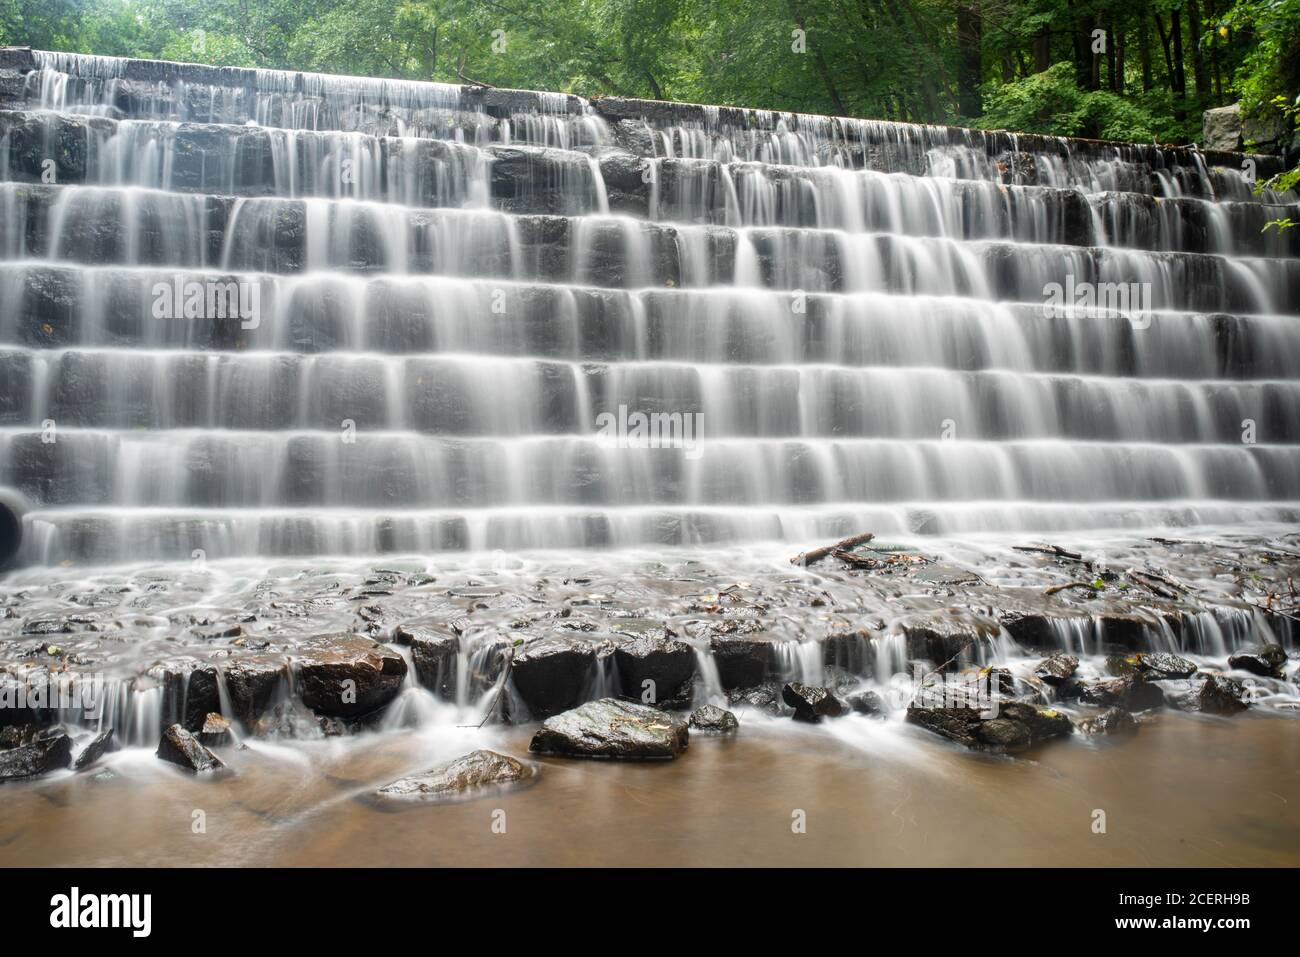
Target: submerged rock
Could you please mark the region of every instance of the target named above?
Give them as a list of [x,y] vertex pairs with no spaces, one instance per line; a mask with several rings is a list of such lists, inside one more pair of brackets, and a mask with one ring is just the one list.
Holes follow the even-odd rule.
[[1084,720],[1078,726],[1083,733],[1090,735],[1120,735],[1136,733],[1138,729],[1138,724],[1131,712],[1118,707],[1113,707],[1108,709],[1101,714]]
[[1202,685],[1198,697],[1198,702],[1202,712],[1219,715],[1232,715],[1247,709],[1248,704],[1245,700],[1246,688],[1240,681],[1220,674],[1210,674]]
[[1049,738],[1071,734],[1072,725],[1066,716],[1052,709],[1041,709],[1020,702],[1003,702],[991,717],[983,718],[980,710],[970,707],[927,707],[914,704],[908,708],[907,719],[971,749],[1001,753],[1023,751]]
[[1117,706],[1130,711],[1142,711],[1161,707],[1165,701],[1162,689],[1157,685],[1133,676],[1127,676],[1100,680],[1084,685],[1080,698],[1084,703],[1109,707]]
[[791,714],[793,709],[783,700],[783,683],[775,681],[767,681],[752,687],[727,691],[728,703],[737,708],[754,708],[774,715]]
[[1038,679],[1051,686],[1060,686],[1073,676],[1079,665],[1079,660],[1076,656],[1062,652],[1058,652],[1043,660],[1036,669],[1034,673]]
[[417,774],[402,778],[379,789],[376,794],[390,798],[433,798],[454,796],[471,790],[518,783],[530,779],[537,773],[536,769],[512,757],[488,750],[477,750]]
[[368,638],[354,634],[342,633],[309,639],[297,648],[295,664],[302,700],[305,705],[320,714],[337,717],[355,717],[375,711],[387,705],[397,694],[407,671],[406,661],[399,654]]
[[40,732],[28,743],[0,752],[0,781],[36,776],[70,766],[72,758],[72,740],[60,727]]
[[187,731],[179,724],[173,724],[164,731],[156,755],[163,760],[193,772],[203,772],[224,768],[225,764],[203,745],[191,732]]
[[110,728],[95,735],[85,747],[77,755],[72,765],[74,770],[81,770],[90,766],[106,753],[115,749],[114,736],[114,730]]
[[784,685],[782,692],[783,701],[794,709],[794,719],[809,722],[818,722],[824,717],[838,717],[845,713],[845,706],[828,688],[807,686],[797,682],[792,682]]
[[1229,656],[1228,663],[1230,668],[1247,671],[1258,676],[1281,678],[1287,658],[1285,650],[1278,644],[1270,644],[1258,649],[1253,649]]
[[886,704],[876,692],[868,690],[849,694],[845,700],[849,708],[855,713],[874,716],[883,716],[887,714]]
[[592,667],[596,659],[596,647],[590,642],[565,636],[552,636],[534,640],[526,644],[515,654],[511,668],[511,676],[515,689],[535,718],[547,718],[575,707],[580,701],[589,683]]
[[713,733],[735,733],[738,729],[738,722],[733,712],[710,705],[705,705],[693,712],[689,719],[689,727],[698,731]]
[[689,735],[687,723],[675,714],[657,708],[609,698],[587,703],[546,720],[530,742],[530,751],[593,758],[674,758],[687,748]]
[[446,700],[455,700],[457,693],[457,661],[460,650],[459,636],[451,627],[439,622],[417,622],[400,625],[393,632],[393,641],[410,647],[417,679],[422,686]]
[[199,742],[208,747],[224,746],[230,742],[230,722],[220,714],[213,712],[207,714],[198,733]]

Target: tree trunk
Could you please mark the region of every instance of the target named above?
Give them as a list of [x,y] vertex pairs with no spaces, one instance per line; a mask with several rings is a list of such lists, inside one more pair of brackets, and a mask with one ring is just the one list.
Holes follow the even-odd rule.
[[957,35],[959,54],[958,87],[958,100],[959,112],[965,117],[978,117],[982,112],[979,87],[982,76],[981,44],[982,40],[982,17],[979,2],[973,2],[968,5],[957,6]]
[[1033,67],[1035,72],[1043,72],[1051,66],[1051,33],[1049,27],[1045,26],[1040,28],[1033,41]]
[[1182,13],[1180,8],[1176,8],[1171,11],[1171,30],[1173,45],[1173,54],[1176,83],[1174,90],[1175,103],[1174,118],[1182,122],[1186,117],[1185,103],[1186,99],[1186,81],[1183,46],[1182,19]]
[[793,0],[787,0],[787,4],[791,17],[803,32],[806,41],[813,56],[815,66],[837,115],[842,116],[848,116],[848,111],[834,83],[833,78],[824,57],[816,46],[807,39],[807,29],[801,12]]
[[1210,92],[1210,86],[1200,40],[1205,27],[1197,0],[1189,0],[1188,7],[1188,31],[1192,49],[1193,74],[1196,94],[1198,101],[1204,102]]
[[1142,77],[1142,88],[1144,93],[1150,93],[1153,87],[1153,74],[1150,44],[1150,31],[1149,22],[1143,17],[1139,17],[1139,54]]

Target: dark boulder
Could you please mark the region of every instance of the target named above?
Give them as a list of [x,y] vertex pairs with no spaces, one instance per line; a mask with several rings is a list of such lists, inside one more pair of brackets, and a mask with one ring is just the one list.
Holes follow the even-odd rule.
[[420,685],[444,699],[455,701],[457,694],[457,665],[460,648],[459,636],[452,628],[442,623],[417,622],[400,625],[393,632],[393,642],[411,647],[416,677]]
[[1210,674],[1202,684],[1198,697],[1201,712],[1218,715],[1233,715],[1247,709],[1249,703],[1245,700],[1246,688],[1241,682],[1221,674]]
[[1158,680],[1180,678],[1187,678],[1195,674],[1198,669],[1196,664],[1179,656],[1165,652],[1157,652],[1138,655],[1137,668],[1144,678]]
[[1057,652],[1044,659],[1037,667],[1034,674],[1038,679],[1051,686],[1058,687],[1063,684],[1073,676],[1078,667],[1079,660],[1076,656],[1062,652]]
[[689,736],[687,723],[675,714],[656,708],[605,697],[547,719],[530,743],[530,751],[580,757],[649,759],[674,758],[687,748]]
[[368,638],[352,634],[343,633],[312,638],[298,647],[295,658],[298,685],[303,703],[319,714],[337,717],[354,717],[370,713],[384,707],[397,695],[407,671],[406,661],[399,654]]
[[726,637],[717,636],[710,638],[710,647],[718,672],[721,685],[725,690],[752,688],[762,684],[769,672],[772,660],[771,642],[763,639]]
[[727,691],[727,701],[734,708],[752,708],[776,715],[792,713],[792,709],[783,700],[783,683],[775,681],[766,681],[755,686]]
[[845,698],[847,705],[853,712],[866,715],[884,717],[887,713],[887,708],[885,702],[875,691],[866,691],[849,693]]
[[535,768],[512,757],[488,750],[477,750],[419,773],[395,781],[377,790],[380,796],[390,798],[431,798],[450,797],[481,789],[516,784],[529,780],[538,772]]
[[1084,703],[1106,707],[1118,706],[1130,711],[1141,711],[1161,707],[1164,702],[1164,694],[1159,686],[1136,677],[1129,676],[1104,679],[1084,685],[1080,698]]
[[530,641],[515,653],[511,669],[511,679],[517,693],[535,718],[547,718],[573,708],[580,703],[589,684],[597,652],[596,646],[590,642],[565,636],[551,636]]
[[52,728],[37,733],[30,742],[11,749],[0,751],[0,781],[29,777],[44,774],[54,770],[66,768],[72,763],[72,739],[60,728]]
[[1084,733],[1090,735],[1122,735],[1136,733],[1139,724],[1130,711],[1117,707],[1111,707],[1099,715],[1083,720],[1079,725],[1079,729]]
[[79,771],[93,764],[106,753],[116,749],[113,729],[110,728],[95,735],[77,755],[72,765],[73,769]]
[[204,772],[223,768],[225,764],[210,751],[191,733],[178,724],[173,724],[164,731],[156,754],[161,759],[193,772]]
[[837,717],[843,715],[846,710],[844,705],[829,689],[822,687],[810,687],[797,682],[784,684],[782,691],[782,697],[786,704],[794,709],[794,719],[809,722],[818,722],[824,717]]
[[[615,645],[614,658],[618,671],[621,691],[624,696],[663,707],[684,707],[689,705],[696,668],[696,656],[692,646],[682,641],[659,635],[642,635]],[[648,692],[653,693],[649,701],[646,696]]]
[[234,716],[250,731],[272,705],[278,696],[283,681],[287,685],[284,663],[282,659],[271,657],[250,657],[233,660],[224,666],[227,687]]
[[189,731],[195,732],[201,730],[209,714],[221,712],[218,674],[215,667],[203,666],[190,671],[185,687],[182,725]]
[[1140,656],[1136,654],[1118,654],[1108,656],[1105,663],[1106,674],[1116,677],[1127,677],[1136,676],[1141,673],[1139,664]]
[[735,733],[738,729],[738,722],[733,712],[711,705],[705,705],[693,712],[689,719],[689,727],[698,731],[712,733]]
[[1050,738],[1071,734],[1072,725],[1066,716],[1056,711],[1018,702],[1003,702],[997,709],[983,712],[975,707],[930,707],[914,702],[907,710],[907,719],[971,749],[1001,753],[1023,751]]
[[1287,658],[1285,650],[1278,644],[1269,644],[1261,648],[1244,651],[1229,657],[1228,662],[1230,669],[1243,670],[1262,677],[1281,678]]

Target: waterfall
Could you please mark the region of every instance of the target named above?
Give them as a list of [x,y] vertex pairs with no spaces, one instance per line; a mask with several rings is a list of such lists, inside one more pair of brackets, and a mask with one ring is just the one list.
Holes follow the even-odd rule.
[[[0,483],[30,500],[23,558],[31,564],[229,557],[696,544],[818,537],[867,529],[897,535],[1295,522],[1300,515],[1300,253],[1295,235],[1261,228],[1270,217],[1300,214],[1295,194],[1253,193],[1234,155],[850,119],[266,70],[247,70],[35,52],[21,92],[0,103]],[[631,442],[600,427],[640,416],[697,427],[685,441]],[[792,645],[781,668],[810,678],[821,668]],[[1192,627],[1207,650],[1225,645],[1210,621]],[[1082,633],[1062,636],[1063,648],[1087,645]]]

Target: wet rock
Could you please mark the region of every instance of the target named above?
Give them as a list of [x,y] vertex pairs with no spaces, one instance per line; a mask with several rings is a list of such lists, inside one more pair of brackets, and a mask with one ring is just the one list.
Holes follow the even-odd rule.
[[355,717],[373,712],[387,705],[397,694],[408,670],[405,661],[399,654],[368,638],[346,633],[311,638],[298,647],[295,657],[297,679],[303,703],[317,713],[335,717]]
[[226,682],[234,715],[247,729],[252,730],[258,721],[274,703],[285,675],[285,664],[280,658],[257,657],[234,660],[225,665]]
[[402,778],[379,789],[377,793],[382,797],[395,798],[434,798],[455,796],[470,791],[496,786],[515,784],[531,779],[536,772],[534,768],[512,757],[488,750],[477,750],[417,774]]
[[220,714],[215,712],[207,714],[201,728],[198,732],[198,740],[207,747],[215,747],[227,745],[231,740],[230,722]]
[[1247,709],[1248,705],[1245,699],[1246,689],[1242,683],[1225,675],[1213,674],[1208,676],[1202,685],[1198,697],[1201,712],[1218,715],[1233,715]]
[[203,727],[208,715],[215,712],[219,714],[221,710],[218,673],[215,667],[206,666],[196,668],[190,672],[185,686],[182,725],[191,732],[199,731]]
[[110,728],[95,735],[85,747],[77,755],[72,765],[73,769],[79,771],[91,765],[100,759],[104,754],[116,749],[113,729]]
[[687,723],[675,714],[652,707],[608,698],[587,703],[546,720],[530,742],[530,751],[579,757],[648,759],[653,758],[674,758],[687,748],[689,735]]
[[1079,729],[1084,733],[1090,735],[1122,735],[1136,733],[1138,726],[1137,721],[1129,711],[1118,707],[1113,707],[1096,716],[1086,719],[1079,724]]
[[6,749],[18,747],[29,743],[35,738],[41,729],[38,724],[23,724],[0,727],[0,749]]
[[1287,658],[1285,650],[1278,644],[1270,644],[1258,649],[1249,650],[1230,656],[1228,662],[1230,669],[1243,670],[1262,677],[1281,678]]
[[775,715],[792,713],[793,709],[786,704],[783,698],[783,683],[775,681],[767,681],[752,687],[736,689],[727,692],[728,703],[735,707],[741,708],[750,707]]
[[1139,662],[1141,657],[1133,653],[1128,655],[1111,655],[1106,658],[1105,667],[1107,674],[1117,677],[1136,676],[1140,674]]
[[[689,705],[693,682],[696,672],[696,657],[693,647],[682,641],[658,635],[643,635],[615,645],[614,658],[618,669],[621,691],[625,696],[664,707],[685,707]],[[647,692],[652,694],[648,701]]]
[[445,700],[455,700],[457,693],[457,661],[460,650],[460,642],[457,634],[451,627],[440,623],[409,623],[398,626],[393,633],[393,642],[410,646],[417,679],[422,686]]
[[719,675],[721,686],[726,690],[758,687],[763,683],[769,671],[772,659],[772,650],[770,640],[716,636],[710,639],[710,647]]
[[316,714],[296,699],[286,699],[278,702],[261,715],[250,729],[255,736],[263,738],[280,738],[296,740],[309,740],[332,736],[338,736],[348,733],[348,727],[342,719]]
[[61,729],[49,729],[37,733],[31,742],[0,752],[0,781],[36,776],[69,766],[72,758],[72,739]]
[[984,712],[972,707],[930,707],[914,702],[907,710],[907,719],[971,749],[1001,753],[1023,751],[1050,738],[1071,734],[1072,725],[1066,716],[1052,709],[1040,709],[1032,705],[1016,702],[1004,702],[994,711]]
[[1076,656],[1062,652],[1058,652],[1049,656],[1040,663],[1034,673],[1038,679],[1051,686],[1058,687],[1072,677],[1078,668],[1079,660]]
[[873,716],[883,716],[887,714],[887,709],[885,703],[878,694],[872,691],[863,691],[849,694],[845,699],[848,706],[855,713]]
[[226,765],[210,751],[191,733],[178,724],[173,724],[164,731],[156,753],[159,758],[193,772],[204,772],[219,769]]
[[530,641],[515,653],[511,670],[511,679],[518,694],[535,718],[547,718],[573,708],[580,702],[589,683],[597,652],[595,645],[584,640],[562,636],[551,636]]
[[1137,668],[1145,678],[1158,680],[1176,678],[1187,678],[1196,673],[1198,669],[1195,663],[1170,653],[1158,652],[1138,655]]
[[1126,676],[1100,680],[1084,684],[1081,699],[1084,703],[1106,707],[1118,706],[1130,711],[1141,711],[1161,707],[1164,702],[1164,694],[1159,686],[1132,676]]
[[705,705],[693,712],[689,719],[689,727],[698,731],[713,733],[735,733],[738,729],[738,722],[733,712],[710,705]]
[[828,688],[807,686],[797,682],[784,684],[782,691],[782,697],[786,704],[794,709],[794,719],[809,722],[818,722],[824,717],[837,717],[845,714],[845,706]]

